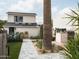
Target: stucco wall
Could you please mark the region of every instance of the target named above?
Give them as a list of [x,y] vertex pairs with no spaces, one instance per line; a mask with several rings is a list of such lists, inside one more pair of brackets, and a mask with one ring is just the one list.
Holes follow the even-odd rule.
[[[28,32],[29,37],[34,36],[35,36],[39,35],[40,31],[40,27],[39,26],[37,27],[25,27],[27,28],[21,27],[17,27],[15,30],[15,32]],[[9,28],[5,28],[5,31],[6,29],[8,34],[9,32]]]
[[26,23],[36,23],[36,20],[34,16],[23,16],[23,22]]
[[6,44],[7,46],[6,36],[6,32],[2,32],[1,34],[0,32],[0,59],[6,59],[7,53],[7,49]]
[[38,27],[34,28],[16,28],[15,32],[28,32],[29,37],[34,36],[35,36],[39,35],[40,31],[40,28]]
[[[36,23],[36,17],[34,16],[23,16],[23,23]],[[8,15],[8,22],[14,22],[14,15]]]
[[14,22],[14,16],[12,15],[8,15],[8,22]]
[[56,42],[58,42],[58,44],[62,45],[60,44],[66,44],[67,42],[68,37],[67,32],[59,32],[61,33],[56,33]]

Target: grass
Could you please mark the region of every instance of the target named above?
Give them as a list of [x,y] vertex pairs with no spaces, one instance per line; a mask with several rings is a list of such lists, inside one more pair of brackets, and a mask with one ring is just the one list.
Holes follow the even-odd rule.
[[18,59],[18,58],[20,51],[21,46],[21,42],[11,42],[9,43],[8,43],[10,51],[9,52],[10,55],[8,56],[10,56],[9,59]]

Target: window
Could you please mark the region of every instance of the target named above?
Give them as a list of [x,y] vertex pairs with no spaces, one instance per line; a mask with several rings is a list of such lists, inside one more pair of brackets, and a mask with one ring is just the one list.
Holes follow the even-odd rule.
[[21,22],[19,23],[23,22],[23,16],[14,16],[14,21],[17,22]]

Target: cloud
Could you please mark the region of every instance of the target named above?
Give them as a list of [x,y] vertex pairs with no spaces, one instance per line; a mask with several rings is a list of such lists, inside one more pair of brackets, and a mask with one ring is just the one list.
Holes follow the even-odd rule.
[[57,12],[58,11],[58,7],[57,6],[53,6],[52,9],[53,12]]
[[9,11],[16,12],[14,11],[18,12],[16,11],[23,12],[34,12],[35,6],[36,5],[40,4],[38,5],[43,6],[43,0],[26,0],[22,1],[23,0],[20,1],[15,4],[11,5],[9,9],[7,10]]
[[0,2],[0,6],[1,5],[7,4],[4,2]]
[[37,18],[36,22],[39,24],[43,24],[43,17],[41,16],[37,16]]
[[36,0],[37,2],[38,3],[43,4],[43,0]]
[[2,20],[7,20],[9,18],[5,15],[0,18]]
[[56,6],[53,6],[51,9],[51,13],[53,18],[57,13],[59,10],[60,9]]
[[54,27],[63,28],[67,28],[69,30],[73,28],[71,25],[72,24],[67,24],[69,21],[69,19],[65,19],[64,17],[68,16],[64,13],[71,14],[73,13],[69,10],[72,8],[68,7],[67,7],[59,11],[54,15],[53,19]]
[[23,12],[21,11],[25,12],[29,12],[33,11],[35,3],[35,0],[26,0],[24,1],[19,1],[17,4],[10,6],[11,7],[7,10],[10,11],[18,11]]

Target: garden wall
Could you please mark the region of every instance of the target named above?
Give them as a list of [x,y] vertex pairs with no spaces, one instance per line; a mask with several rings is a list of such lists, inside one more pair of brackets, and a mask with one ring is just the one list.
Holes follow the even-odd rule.
[[0,31],[0,59],[6,59],[7,57],[7,44],[6,35],[6,31],[2,31],[1,33]]

